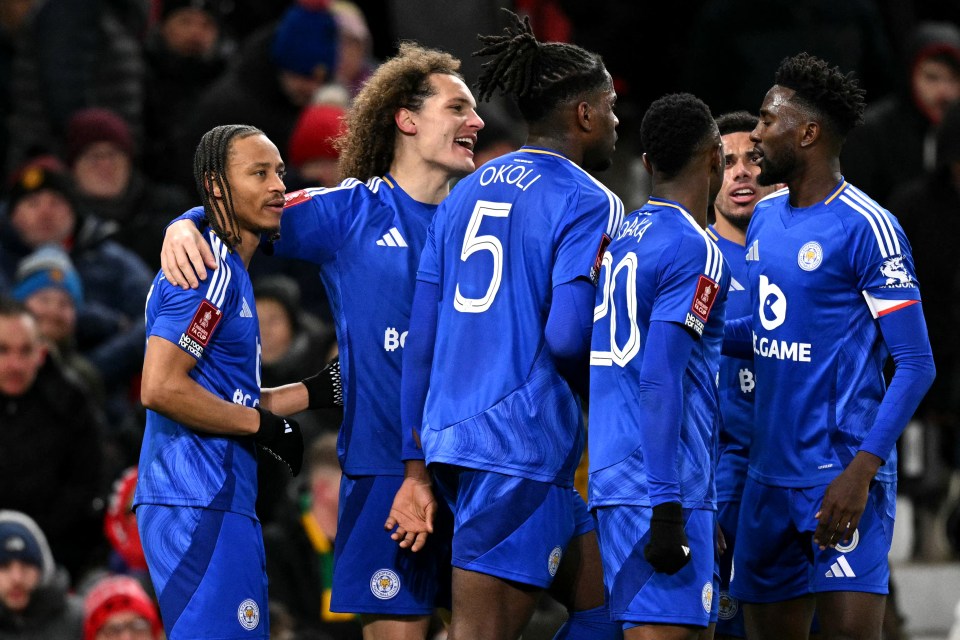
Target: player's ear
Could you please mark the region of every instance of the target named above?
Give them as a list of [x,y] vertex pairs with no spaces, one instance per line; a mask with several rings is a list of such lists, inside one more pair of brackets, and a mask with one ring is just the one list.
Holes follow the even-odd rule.
[[413,135],[417,133],[417,126],[414,120],[415,115],[410,109],[402,108],[397,110],[394,117],[396,125],[401,132],[408,135]]
[[800,139],[799,143],[801,147],[807,147],[818,141],[821,136],[822,130],[819,122],[811,120],[804,123],[800,128]]
[[588,132],[593,129],[593,110],[589,102],[585,101],[582,101],[577,104],[576,113],[577,123],[581,130]]
[[648,157],[646,153],[643,153],[641,158],[643,166],[647,173],[652,176],[654,172],[652,164]]
[[207,192],[211,194],[212,197],[218,199],[223,198],[223,194],[219,184],[219,181],[215,179],[213,174],[208,173],[204,179],[205,184],[204,185]]

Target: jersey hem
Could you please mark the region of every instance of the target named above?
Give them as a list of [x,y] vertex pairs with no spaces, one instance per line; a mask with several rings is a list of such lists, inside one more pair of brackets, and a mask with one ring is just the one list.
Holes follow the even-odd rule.
[[480,471],[488,471],[510,476],[521,477],[531,480],[555,485],[565,488],[573,488],[573,470],[568,481],[555,475],[538,473],[523,469],[519,469],[502,465],[493,464],[488,461],[458,458],[447,456],[428,456],[426,458],[427,465],[436,463],[462,467]]

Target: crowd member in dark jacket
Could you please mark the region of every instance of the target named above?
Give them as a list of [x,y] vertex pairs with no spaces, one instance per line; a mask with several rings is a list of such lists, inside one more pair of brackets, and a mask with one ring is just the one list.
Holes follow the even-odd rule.
[[[147,267],[135,254],[111,239],[117,228],[117,223],[82,213],[78,206],[70,176],[54,169],[48,164],[31,164],[20,172],[12,188],[6,215],[0,221],[0,268],[12,282],[19,261],[43,244],[54,243],[68,251],[83,285],[85,300],[78,317],[78,348],[97,369],[107,388],[129,387],[142,367],[144,336],[144,304],[151,280]],[[116,412],[113,419],[121,419],[121,414]]]
[[310,102],[316,90],[331,78],[337,62],[337,31],[335,19],[328,11],[308,9],[295,4],[286,11],[280,21],[252,34],[242,45],[238,59],[220,80],[208,89],[195,108],[195,115],[185,139],[188,149],[181,152],[181,157],[189,157],[203,133],[214,126],[227,122],[241,122],[258,127],[276,143],[283,158],[287,157],[287,142],[301,109]]
[[3,454],[0,458],[0,508],[22,511],[34,518],[47,535],[56,556],[75,580],[105,556],[106,549],[95,502],[103,490],[101,439],[102,430],[88,395],[78,383],[66,377],[53,359],[48,358],[36,322],[23,306],[11,300],[0,299],[0,432]]
[[221,33],[221,0],[163,0],[158,23],[149,32],[144,45],[146,67],[144,114],[145,139],[141,164],[145,173],[151,178],[162,183],[176,183],[194,192],[191,157],[177,161],[179,150],[188,150],[191,156],[198,140],[186,140],[185,127],[200,97],[225,71],[227,64],[227,51]]
[[80,637],[83,619],[82,601],[76,596],[68,594],[65,574],[57,568],[43,532],[28,515],[17,511],[0,510],[0,620],[0,640],[25,640],[76,639]]
[[902,82],[898,92],[868,107],[864,115],[864,124],[853,131],[844,145],[841,162],[844,177],[868,193],[882,205],[887,206],[889,198],[894,190],[936,166],[936,128],[949,104],[960,98],[960,29],[949,23],[928,22],[919,24],[912,34],[904,63]]
[[68,121],[66,137],[66,158],[71,168],[81,207],[104,220],[116,222],[117,227],[112,239],[137,254],[141,260],[153,269],[159,269],[158,254],[166,221],[172,213],[179,213],[191,207],[193,201],[183,187],[157,183],[147,178],[139,168],[134,139],[125,121],[111,110],[93,107],[78,111]]

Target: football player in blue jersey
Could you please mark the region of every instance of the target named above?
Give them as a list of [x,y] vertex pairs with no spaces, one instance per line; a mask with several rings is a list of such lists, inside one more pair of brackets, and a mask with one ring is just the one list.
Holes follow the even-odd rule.
[[[736,526],[747,465],[753,422],[753,402],[755,383],[752,359],[721,356],[719,381],[720,409],[723,419],[719,435],[719,454],[716,471],[717,519],[726,547],[719,559],[718,614],[716,640],[745,637],[742,608],[737,600],[728,594],[736,536]],[[713,204],[714,223],[705,230],[718,246],[732,274],[727,301],[727,318],[738,318],[749,314],[750,300],[745,261],[746,230],[757,202],[781,185],[760,186],[757,181],[760,170],[759,156],[749,136],[759,120],[756,116],[744,111],[722,114],[716,120],[724,147],[724,175],[722,184]]]
[[604,574],[612,617],[623,624],[625,639],[690,640],[712,637],[718,599],[714,587],[716,496],[714,477],[716,440],[721,420],[716,382],[730,272],[718,247],[703,229],[708,207],[723,178],[721,134],[707,106],[693,95],[682,93],[663,96],[651,104],[640,125],[644,167],[652,176],[652,193],[646,205],[626,218],[603,255],[590,354],[590,505],[597,515]]
[[[807,638],[815,607],[824,637],[879,639],[889,579],[888,554],[892,539],[896,484],[895,442],[934,378],[935,372],[909,243],[895,217],[842,177],[839,156],[845,135],[861,121],[865,95],[855,79],[816,57],[803,53],[783,60],[761,107],[759,123],[750,136],[760,157],[760,184],[785,183],[789,186],[757,203],[746,237],[752,311],[746,323],[730,323],[729,339],[753,353],[755,376],[755,426],[738,527],[731,593],[745,603],[747,636],[761,640]],[[888,388],[884,382],[883,367],[890,356],[895,368]]]
[[[405,466],[401,458],[400,371],[412,303],[416,269],[437,204],[449,194],[451,181],[474,170],[473,149],[483,122],[477,113],[475,100],[459,74],[460,61],[446,53],[403,42],[397,55],[380,66],[365,84],[348,111],[346,135],[337,140],[341,175],[347,178],[337,187],[288,193],[279,238],[271,247],[277,255],[302,259],[317,264],[334,314],[342,371],[345,417],[340,431],[339,454],[343,470],[338,528],[335,540],[331,611],[361,614],[365,638],[423,639],[437,603],[449,606],[449,535],[438,535],[418,553],[399,547],[384,528],[400,485],[436,506],[425,467]],[[163,262],[168,279],[183,286],[196,286],[212,265],[204,243],[198,243],[194,219],[174,223],[167,231]]]
[[[405,438],[404,459],[429,463],[439,491],[454,513],[451,639],[514,639],[523,632],[542,590],[548,589],[571,613],[558,638],[619,638],[621,629],[608,618],[593,520],[573,487],[574,472],[582,454],[583,428],[580,404],[572,388],[584,388],[596,273],[601,249],[622,218],[622,202],[586,171],[608,168],[616,141],[613,82],[600,57],[571,44],[538,43],[527,21],[508,11],[510,24],[500,36],[480,36],[484,47],[476,55],[489,56],[478,83],[479,97],[486,98],[498,89],[515,98],[528,127],[528,139],[520,150],[492,160],[459,182],[435,215],[419,267],[403,372],[402,411]],[[416,545],[430,531],[427,517],[399,519],[401,544]]]
[[207,229],[203,239],[218,261],[217,277],[204,289],[183,291],[158,273],[148,295],[146,314],[147,340],[140,396],[148,412],[134,505],[140,534],[167,635],[171,640],[191,638],[269,638],[267,584],[262,534],[255,510],[257,487],[257,444],[285,462],[296,476],[301,464],[303,443],[298,424],[273,413],[292,414],[306,405],[306,390],[299,384],[273,389],[260,390],[260,340],[252,287],[246,269],[262,234],[277,231],[283,210],[284,166],[276,147],[259,129],[244,125],[218,126],[204,135],[196,151],[194,169]]

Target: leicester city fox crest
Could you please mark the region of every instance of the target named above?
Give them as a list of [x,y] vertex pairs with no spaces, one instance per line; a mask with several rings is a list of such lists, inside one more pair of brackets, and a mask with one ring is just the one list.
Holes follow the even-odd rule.
[[388,569],[380,569],[374,573],[370,580],[370,585],[371,591],[376,598],[383,600],[391,599],[396,596],[400,589],[401,584],[399,576],[393,571]]

